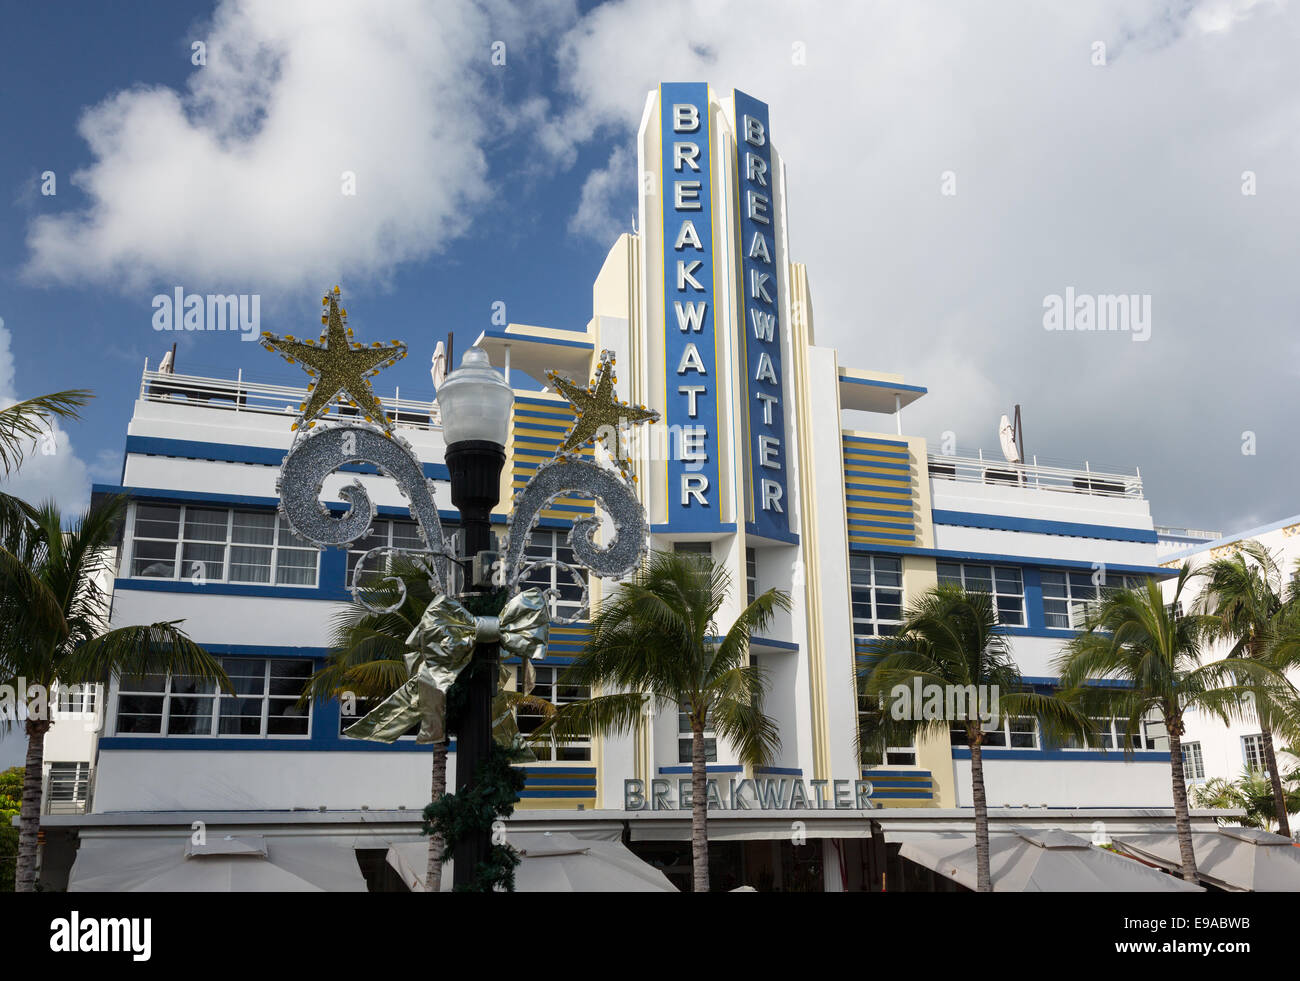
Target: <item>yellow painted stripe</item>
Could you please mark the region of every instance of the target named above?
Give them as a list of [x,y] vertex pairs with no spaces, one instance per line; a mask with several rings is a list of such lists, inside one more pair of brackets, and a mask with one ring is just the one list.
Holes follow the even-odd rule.
[[[913,505],[909,498],[894,502],[864,501],[855,501],[851,500],[847,502],[847,508],[857,507],[883,510],[905,515],[911,515],[913,511]],[[849,520],[860,516],[848,511]]]
[[[849,541],[854,543],[865,544],[896,545],[906,544],[903,539],[895,538],[882,538],[854,535],[849,535]],[[912,535],[912,541],[916,540],[915,535]]]
[[911,524],[911,514],[901,513],[897,515],[858,515],[850,512],[847,517],[850,525],[856,524],[865,525],[884,525]]
[[530,416],[539,417],[566,416],[573,418],[576,412],[565,402],[552,405],[516,405],[515,412],[516,418]]
[[910,468],[910,461],[873,454],[849,452],[845,451],[844,456],[845,460],[854,460],[894,464],[896,469],[901,469]]

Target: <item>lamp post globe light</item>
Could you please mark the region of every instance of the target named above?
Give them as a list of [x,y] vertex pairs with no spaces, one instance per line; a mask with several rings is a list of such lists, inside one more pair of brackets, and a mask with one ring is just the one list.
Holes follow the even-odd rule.
[[[505,460],[505,446],[514,394],[501,375],[491,365],[486,351],[472,346],[464,355],[460,367],[450,374],[436,393],[446,445],[445,461],[450,473],[451,502],[461,514],[463,555],[469,560],[493,548],[490,518],[500,498],[500,476]],[[495,694],[499,643],[481,643],[476,646],[467,680],[467,699],[456,736],[456,789],[458,794],[471,785],[492,744],[492,705]],[[487,833],[466,837],[454,851],[454,885],[468,885],[480,861],[487,856],[491,838]],[[470,590],[486,584],[468,582]]]

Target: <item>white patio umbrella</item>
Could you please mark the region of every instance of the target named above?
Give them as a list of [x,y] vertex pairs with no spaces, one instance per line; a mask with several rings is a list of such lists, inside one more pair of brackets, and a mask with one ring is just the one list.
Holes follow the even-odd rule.
[[[1289,838],[1259,829],[1232,827],[1224,827],[1211,832],[1192,833],[1192,843],[1199,878],[1206,883],[1228,891],[1285,892],[1300,892],[1300,849]],[[1130,835],[1115,839],[1115,846],[1121,850],[1172,871],[1181,868],[1181,853],[1176,834]]]
[[123,836],[88,837],[82,840],[71,872],[68,892],[248,892],[367,891],[353,848],[322,837],[255,835],[217,836],[197,845],[187,837]]
[[[1060,830],[1017,829],[1011,833],[990,835],[990,872],[994,892],[1164,892],[1205,891],[1172,876],[1090,844],[1086,839]],[[977,887],[976,848],[974,834],[953,832],[919,835],[904,839],[899,854],[973,890]]]
[[[511,833],[508,841],[521,853],[521,862],[515,873],[515,889],[519,892],[673,892],[678,891],[662,872],[640,859],[619,842],[578,838],[573,834],[531,831]],[[428,852],[427,840],[395,843],[390,846],[387,860],[413,891],[423,891]],[[449,865],[443,869],[443,890],[450,889]]]

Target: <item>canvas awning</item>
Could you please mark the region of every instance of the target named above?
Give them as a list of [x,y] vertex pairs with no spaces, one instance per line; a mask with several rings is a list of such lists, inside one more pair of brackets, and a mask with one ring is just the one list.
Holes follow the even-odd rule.
[[[516,892],[676,892],[675,888],[663,873],[640,859],[618,841],[590,839],[560,832],[511,832],[509,842],[521,853],[521,862],[515,873]],[[412,891],[425,891],[429,843],[425,840],[394,843],[389,848],[387,860]],[[451,862],[443,870],[442,890],[451,889]]]
[[196,844],[189,834],[168,836],[117,835],[83,836],[67,884],[69,892],[233,892],[368,891],[349,838],[338,839],[328,836],[242,834],[215,836]]
[[[990,872],[994,892],[1162,892],[1205,891],[1175,877],[1090,844],[1086,839],[1063,831],[1024,829],[990,836]],[[902,842],[900,855],[973,890],[977,887],[975,835],[968,833],[909,834]]]
[[[1199,880],[1227,891],[1287,892],[1300,891],[1300,847],[1296,847],[1289,838],[1258,829],[1230,827],[1211,832],[1194,832],[1191,837]],[[1116,848],[1172,871],[1181,869],[1181,854],[1177,836],[1173,834],[1129,835],[1114,839]]]

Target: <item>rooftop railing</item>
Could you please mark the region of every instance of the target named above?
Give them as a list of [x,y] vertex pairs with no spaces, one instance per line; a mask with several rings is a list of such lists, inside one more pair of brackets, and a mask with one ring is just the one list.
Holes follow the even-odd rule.
[[[141,381],[140,400],[151,402],[200,406],[237,412],[273,415],[296,415],[307,396],[305,387],[246,380],[241,369],[235,379],[188,375],[150,370],[146,361]],[[393,397],[380,397],[385,413],[397,426],[426,430],[442,428],[434,400],[402,399],[398,388]],[[344,405],[331,410],[331,416],[344,417],[361,414],[359,409]]]
[[1201,541],[1213,541],[1223,537],[1223,533],[1219,531],[1166,526],[1155,526],[1154,530],[1157,535],[1163,538],[1196,540]]
[[927,457],[931,479],[1001,486],[1019,487],[1106,497],[1143,498],[1143,487],[1140,471],[1136,470],[1131,474],[1095,469],[1086,461],[1081,469],[1043,463],[1036,457],[1025,463],[1012,463],[1000,458],[985,458],[982,451],[976,451],[976,456],[931,454]]

